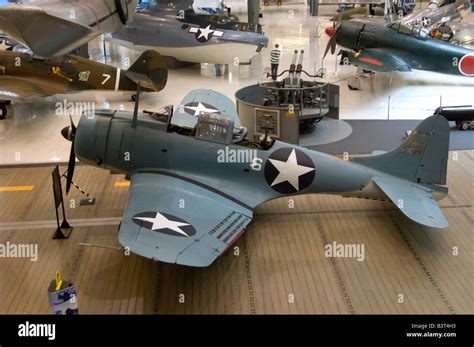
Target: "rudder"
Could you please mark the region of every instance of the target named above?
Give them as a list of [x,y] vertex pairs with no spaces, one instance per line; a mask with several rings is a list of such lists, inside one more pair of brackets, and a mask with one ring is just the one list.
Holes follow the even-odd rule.
[[149,50],[142,53],[138,59],[134,62],[126,72],[127,76],[133,80],[136,83],[140,82],[142,86],[159,91],[163,89],[167,83],[168,71],[166,62],[162,56],[157,52],[152,50]]

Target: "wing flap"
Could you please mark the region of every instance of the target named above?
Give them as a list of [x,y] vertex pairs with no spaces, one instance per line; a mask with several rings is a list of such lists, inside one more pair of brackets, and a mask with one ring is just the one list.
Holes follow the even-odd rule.
[[439,228],[444,228],[448,227],[448,222],[441,211],[432,195],[430,190],[421,186],[416,183],[389,178],[375,177],[373,180],[377,185],[407,217],[419,223],[430,227]]
[[145,257],[166,262],[199,267],[209,265],[233,243],[241,234],[252,219],[252,214],[251,210],[208,188],[180,178],[162,173],[147,173],[133,173],[128,202],[119,233],[119,241],[124,247],[128,247],[132,252]]

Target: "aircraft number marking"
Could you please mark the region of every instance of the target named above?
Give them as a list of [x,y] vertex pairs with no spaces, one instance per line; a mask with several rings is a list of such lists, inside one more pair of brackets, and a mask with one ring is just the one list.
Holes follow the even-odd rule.
[[185,18],[184,14],[184,10],[179,10],[177,16],[176,15],[177,19],[183,19]]
[[255,171],[261,171],[262,167],[262,162],[264,161],[260,158],[256,157],[255,156],[250,164],[251,169]]
[[15,57],[15,66],[20,67],[21,65],[21,57]]
[[456,67],[459,65],[459,59],[457,57],[453,57],[452,60],[452,64],[455,68]]
[[109,74],[103,74],[101,75],[105,78],[104,79],[101,84],[104,85],[105,85],[105,84],[111,77],[111,75]]

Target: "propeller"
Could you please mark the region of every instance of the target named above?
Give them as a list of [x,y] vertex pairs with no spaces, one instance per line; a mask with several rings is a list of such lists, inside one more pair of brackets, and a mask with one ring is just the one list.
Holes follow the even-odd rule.
[[325,32],[330,38],[327,44],[323,57],[323,59],[326,57],[330,49],[332,55],[333,53],[334,55],[336,48],[336,35],[339,28],[341,24],[343,16],[341,12],[337,19],[337,23],[334,19],[332,26],[333,27],[326,27]]
[[68,194],[70,190],[72,182],[75,166],[76,161],[75,150],[75,137],[77,128],[74,123],[70,114],[69,113],[70,122],[70,126],[64,127],[61,131],[62,136],[67,140],[72,142],[71,144],[71,148],[68,165],[66,180],[66,194]]

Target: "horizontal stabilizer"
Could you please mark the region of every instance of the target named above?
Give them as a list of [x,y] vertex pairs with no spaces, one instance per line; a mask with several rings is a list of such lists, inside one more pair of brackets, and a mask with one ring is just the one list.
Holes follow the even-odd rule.
[[448,222],[438,206],[429,189],[418,184],[393,178],[387,178],[375,177],[373,180],[377,185],[390,199],[407,217],[420,224],[435,228],[444,228],[448,227]]

